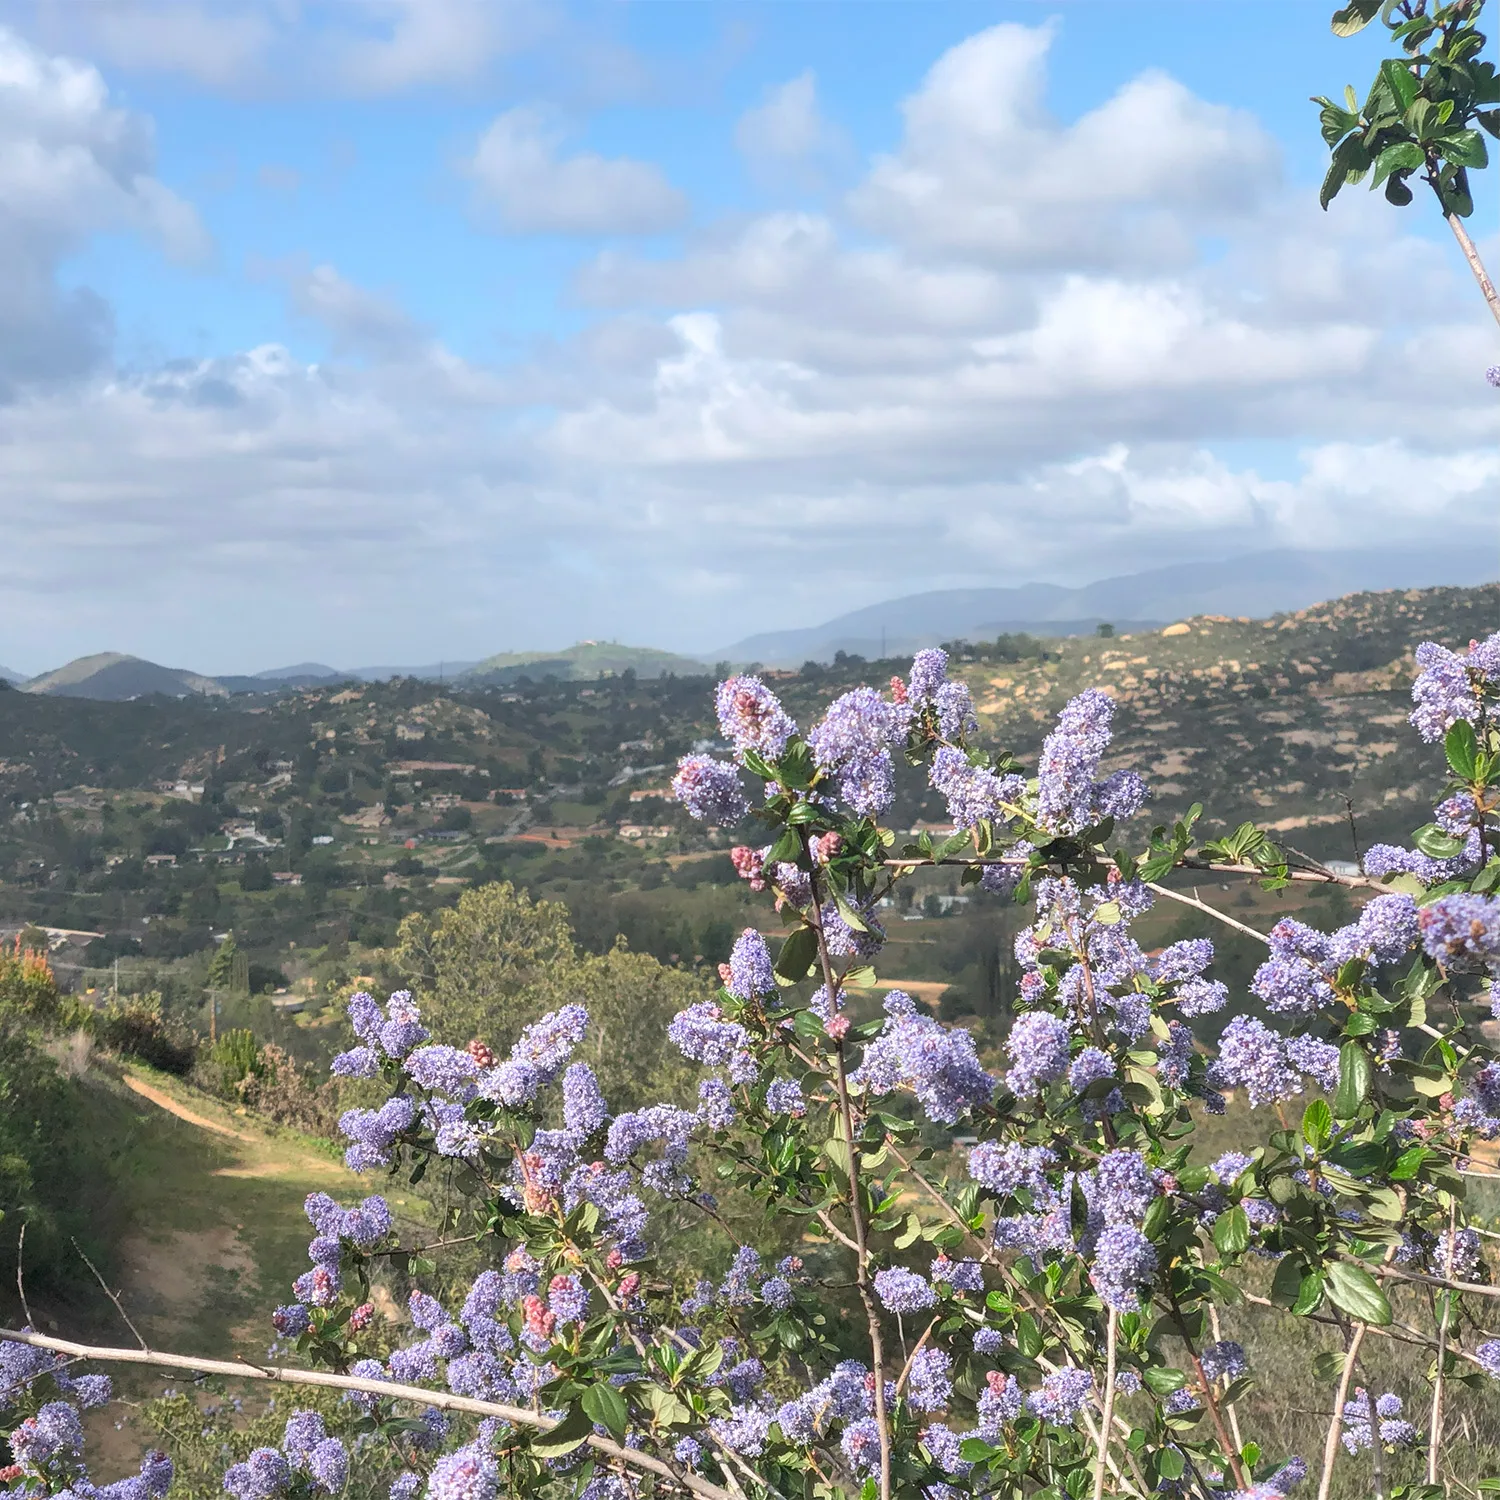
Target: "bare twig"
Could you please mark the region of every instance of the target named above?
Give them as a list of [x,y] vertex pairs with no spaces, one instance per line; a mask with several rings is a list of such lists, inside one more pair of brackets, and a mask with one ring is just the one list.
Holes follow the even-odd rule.
[[34,1326],[34,1320],[28,1304],[24,1284],[24,1243],[27,1225],[23,1219],[20,1228],[18,1238],[17,1283],[18,1294],[24,1318],[28,1326]]
[[76,1238],[72,1238],[71,1243],[116,1309],[120,1316],[137,1340],[143,1350],[149,1347],[147,1342],[126,1311],[117,1293],[109,1288],[102,1275],[78,1243]]
[[1170,900],[1196,909],[1213,917],[1225,925],[1267,944],[1269,940],[1267,935],[1243,923],[1201,900],[1170,889],[1156,882],[1146,882],[1148,889]]
[[1328,1500],[1339,1447],[1343,1412],[1360,1347],[1366,1331],[1366,1324],[1361,1321],[1355,1323],[1348,1345],[1326,1437],[1317,1500]]
[[[1444,1294],[1429,1422],[1429,1437],[1427,1471],[1427,1483],[1434,1486],[1437,1481],[1444,1411],[1445,1367],[1447,1360],[1447,1344],[1455,1293],[1449,1291]],[[1448,1279],[1452,1280],[1454,1243],[1456,1236],[1456,1201],[1450,1204],[1449,1224],[1445,1254],[1445,1268]]]
[[1108,1465],[1108,1448],[1112,1431],[1116,1390],[1116,1372],[1118,1321],[1118,1311],[1111,1305],[1108,1315],[1106,1339],[1106,1377],[1100,1428],[1098,1460],[1094,1477],[1093,1500],[1102,1500]]
[[[1244,1442],[1238,1418],[1236,1404],[1227,1404],[1225,1408],[1233,1440],[1240,1451],[1244,1450]],[[1217,1305],[1209,1301],[1208,1311],[1212,1333],[1216,1342],[1222,1342],[1223,1336]]]
[[1495,318],[1500,324],[1500,297],[1478,253],[1461,220],[1456,214],[1448,213],[1445,217],[1479,286],[1481,293]]
[[[0,1328],[0,1339],[69,1354],[77,1358],[101,1362],[148,1365],[286,1384],[360,1391],[388,1399],[414,1402],[422,1405],[499,1417],[513,1424],[547,1433],[558,1421],[522,1407],[478,1400],[417,1386],[297,1368],[186,1356],[162,1351],[87,1345],[42,1335]],[[613,1461],[643,1469],[680,1484],[707,1500],[735,1500],[731,1492],[695,1474],[676,1470],[663,1460],[592,1434],[584,1442]]]

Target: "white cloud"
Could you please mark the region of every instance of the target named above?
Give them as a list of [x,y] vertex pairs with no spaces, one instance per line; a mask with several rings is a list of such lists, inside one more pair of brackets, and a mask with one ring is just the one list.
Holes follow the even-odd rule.
[[527,49],[558,30],[557,17],[537,0],[338,0],[330,5],[289,0],[70,0],[7,0],[6,9],[25,16],[49,44],[83,50],[109,64],[134,72],[183,76],[207,87],[237,93],[283,93],[304,88],[360,96],[391,94],[424,87],[474,83],[506,55]]
[[768,90],[762,102],[744,113],[735,126],[734,143],[755,175],[771,186],[786,180],[800,186],[818,186],[827,171],[847,159],[851,148],[846,136],[822,116],[818,103],[815,77],[811,70]]
[[540,111],[518,107],[498,116],[485,131],[466,167],[474,185],[475,210],[484,218],[493,217],[503,229],[519,233],[610,234],[650,233],[673,227],[686,216],[687,202],[654,165],[626,158],[608,158],[589,152],[561,156],[564,133]]
[[319,324],[329,333],[335,353],[365,355],[383,361],[419,358],[432,348],[431,336],[393,299],[357,286],[327,263],[310,266],[302,262],[287,262],[265,268],[284,282],[292,308],[301,316]]
[[150,121],[110,104],[108,89],[96,69],[84,63],[46,54],[0,27],[0,397],[17,381],[63,377],[87,369],[104,355],[111,327],[109,308],[87,289],[64,294],[55,283],[57,264],[99,230],[134,230],[153,240],[171,258],[190,264],[205,258],[211,245],[194,209],[151,174],[154,150]]
[[1069,265],[1161,265],[1192,260],[1197,237],[1253,212],[1276,181],[1276,156],[1271,142],[1252,115],[1205,102],[1163,73],[1144,73],[1069,126],[1048,117],[1041,89],[1053,29],[1006,23],[977,34],[950,50],[931,68],[919,90],[904,102],[905,134],[897,152],[877,158],[867,180],[851,195],[851,208],[864,222],[906,244],[973,255],[1013,267],[1046,267],[1061,254]]
[[[0,640],[47,640],[46,657],[106,644],[177,658],[189,627],[204,667],[249,669],[315,654],[347,665],[609,634],[699,648],[762,625],[769,579],[779,622],[814,622],[862,600],[935,587],[1087,578],[1260,546],[1405,546],[1491,529],[1500,482],[1500,405],[1482,379],[1492,338],[1456,253],[1406,235],[1406,221],[1358,198],[1326,217],[1280,179],[1256,124],[1150,74],[1070,124],[1041,112],[1048,32],[1010,26],[981,34],[939,59],[906,107],[904,139],[870,168],[848,204],[822,213],[783,209],[708,225],[675,254],[600,253],[576,282],[587,325],[500,366],[458,358],[393,299],[310,260],[271,266],[295,312],[327,329],[334,357],[314,368],[275,347],[127,375],[107,366],[108,308],[55,291],[57,258],[97,229],[127,224],[172,239],[171,213],[151,196],[149,123],[113,108],[94,69],[0,49],[0,342],[9,403],[0,406],[0,524],[35,543],[8,556]],[[477,205],[514,231],[625,233],[678,223],[686,205],[653,166],[568,150],[547,117],[515,110],[493,122],[471,163]],[[150,574],[154,587],[122,604],[117,581]],[[1206,260],[1193,238],[1207,224],[1226,249]],[[254,581],[254,619],[224,606]],[[1175,134],[1184,121],[1202,130],[1190,149]],[[1009,173],[1005,149],[1030,153]]]

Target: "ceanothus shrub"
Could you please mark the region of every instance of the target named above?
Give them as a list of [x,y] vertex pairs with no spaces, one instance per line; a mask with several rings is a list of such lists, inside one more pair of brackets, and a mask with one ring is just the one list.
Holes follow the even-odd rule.
[[[1500,1342],[1474,1337],[1465,1301],[1493,1295],[1483,1243],[1464,1216],[1471,1145],[1500,1135],[1500,1065],[1467,1021],[1500,1001],[1500,634],[1461,653],[1423,646],[1412,723],[1444,747],[1453,778],[1415,850],[1373,849],[1359,916],[1332,934],[1286,919],[1266,933],[1267,958],[1238,998],[1212,976],[1213,943],[1196,937],[1148,955],[1132,933],[1176,867],[1246,872],[1273,887],[1330,873],[1294,866],[1253,826],[1195,846],[1196,809],[1128,849],[1116,829],[1149,799],[1139,774],[1107,769],[1113,702],[1090,690],[1063,708],[1034,773],[972,746],[973,708],[939,650],[919,653],[908,680],[843,695],[805,735],[758,679],[733,677],[717,695],[732,761],[686,760],[678,793],[700,816],[740,820],[752,805],[767,841],[735,849],[735,866],[793,928],[775,954],[753,928],[737,940],[716,999],[679,1012],[668,1036],[702,1071],[696,1099],[613,1114],[589,1066],[573,1059],[588,1013],[570,1004],[533,1022],[505,1057],[432,1038],[410,994],[350,1000],[354,1044],[332,1071],[383,1083],[386,1102],[342,1116],[348,1168],[366,1177],[451,1171],[491,1264],[451,1306],[416,1290],[402,1347],[373,1343],[369,1272],[380,1257],[405,1257],[384,1198],[309,1197],[310,1267],[272,1318],[281,1350],[344,1384],[362,1427],[402,1453],[393,1500],[489,1500],[501,1491],[618,1500],[632,1494],[785,1495],[1284,1495],[1308,1472],[1307,1458],[1236,1440],[1236,1405],[1255,1376],[1240,1346],[1212,1335],[1209,1307],[1234,1298],[1250,1267],[1271,1266],[1270,1301],[1292,1316],[1331,1315],[1355,1335],[1390,1323],[1393,1282],[1441,1290],[1436,1327],[1403,1332],[1435,1352],[1428,1417],[1353,1384],[1358,1335],[1342,1368],[1331,1453],[1440,1447],[1444,1385],[1500,1379]],[[964,881],[1031,913],[1014,946],[1021,974],[1003,1055],[987,1066],[971,1037],[892,989],[877,1020],[855,1022],[847,1000],[874,983],[881,898],[917,868],[961,865]],[[170,1470],[150,1457],[138,1476],[95,1491],[84,1468],[78,1409],[109,1396],[100,1376],[73,1376],[38,1334],[1,1345],[13,1490],[139,1500],[162,1495]],[[859,1358],[841,1358],[826,1331],[844,1303],[794,1256],[772,1263],[725,1232],[723,1276],[674,1287],[653,1261],[652,1213],[671,1203],[720,1226],[709,1184],[721,1178],[799,1222],[847,1267],[861,1330]],[[296,1412],[280,1446],[257,1449],[224,1476],[236,1500],[338,1493],[351,1457],[312,1412]],[[948,798],[957,832],[902,846],[882,824],[899,757]],[[1246,1149],[1204,1157],[1193,1127],[1233,1092],[1265,1130]],[[924,1159],[923,1130],[975,1136],[944,1174]],[[1215,1048],[1197,1043],[1190,1022],[1233,1008]]]

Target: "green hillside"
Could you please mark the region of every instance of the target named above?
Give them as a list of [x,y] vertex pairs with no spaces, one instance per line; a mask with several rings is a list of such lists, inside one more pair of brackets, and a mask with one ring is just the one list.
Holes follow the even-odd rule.
[[710,670],[703,662],[654,648],[634,647],[612,642],[585,641],[556,652],[499,653],[486,659],[463,673],[462,681],[498,684],[517,680],[523,675],[539,682],[549,676],[561,681],[594,680],[601,676],[617,676],[631,670],[640,678],[654,678],[668,675],[703,676]]
[[127,654],[107,652],[79,658],[23,684],[22,691],[36,694],[77,697],[108,701],[122,701],[154,694],[177,696],[193,693],[214,696],[224,696],[227,690],[214,679],[187,670],[165,667]]

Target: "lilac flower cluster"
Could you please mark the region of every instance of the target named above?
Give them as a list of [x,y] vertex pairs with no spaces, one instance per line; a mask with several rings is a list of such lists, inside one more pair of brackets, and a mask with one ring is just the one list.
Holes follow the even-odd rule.
[[871,688],[860,687],[841,696],[829,706],[822,721],[807,736],[818,768],[834,778],[838,796],[859,816],[876,816],[888,809],[895,793],[890,748],[905,741],[911,714],[909,706],[887,701]]
[[719,826],[733,826],[749,815],[750,807],[737,768],[706,755],[695,754],[682,757],[671,785],[673,797],[685,806],[690,815],[697,820]]
[[224,1475],[223,1488],[237,1500],[272,1500],[291,1491],[295,1475],[305,1475],[315,1493],[338,1494],[347,1482],[349,1459],[343,1443],[325,1434],[322,1418],[313,1411],[294,1412],[286,1427],[281,1450],[263,1446],[252,1451],[247,1460],[231,1466]]
[[1367,904],[1356,921],[1328,936],[1292,918],[1281,919],[1271,930],[1269,938],[1271,956],[1252,978],[1251,989],[1274,1014],[1311,1015],[1334,1000],[1334,978],[1341,965],[1359,958],[1371,969],[1397,962],[1411,950],[1418,936],[1418,911],[1412,899],[1403,893],[1376,896]]
[[1372,1448],[1377,1430],[1382,1446],[1397,1448],[1411,1447],[1417,1442],[1418,1433],[1413,1424],[1401,1417],[1403,1401],[1390,1391],[1377,1398],[1372,1409],[1368,1392],[1361,1388],[1343,1407],[1343,1429],[1341,1440],[1348,1451],[1352,1454]]
[[1487,971],[1491,976],[1500,978],[1500,899],[1463,892],[1441,897],[1422,908],[1418,916],[1422,946],[1426,953],[1449,969],[1460,971]]
[[897,1266],[876,1272],[874,1279],[875,1290],[882,1304],[888,1311],[904,1315],[931,1308],[936,1305],[937,1297],[931,1285],[920,1275],[906,1268]]
[[1409,720],[1424,740],[1430,743],[1442,740],[1452,725],[1462,720],[1475,722],[1481,714],[1481,698],[1500,690],[1500,631],[1483,641],[1471,643],[1468,653],[1457,653],[1432,641],[1418,645],[1415,655],[1420,671],[1412,687],[1413,710]]
[[935,753],[929,772],[929,782],[945,799],[950,817],[958,829],[969,830],[984,820],[1009,820],[1015,815],[1011,810],[1025,793],[1025,780],[1018,775],[998,776],[984,766],[973,764],[963,752],[950,746],[943,746]]
[[1288,1052],[1287,1040],[1253,1017],[1236,1016],[1220,1037],[1218,1057],[1208,1070],[1208,1085],[1217,1090],[1245,1088],[1251,1108],[1283,1101],[1303,1091],[1302,1075]]
[[965,1111],[986,1105],[994,1093],[995,1081],[979,1064],[970,1032],[960,1027],[945,1027],[930,1015],[920,1014],[904,991],[892,990],[885,1000],[887,1019],[880,1034],[870,1042],[859,1067],[848,1076],[851,1088],[878,1096],[903,1088],[912,1091],[932,1122],[953,1125]]
[[1144,805],[1148,794],[1144,780],[1135,771],[1120,771],[1098,780],[1099,765],[1110,744],[1114,703],[1104,692],[1092,688],[1069,701],[1060,712],[1057,727],[1044,742],[1038,764],[1037,823],[1049,833],[1060,835],[1076,833],[1107,816],[1119,820],[1132,816]]
[[420,1011],[408,991],[398,991],[391,995],[384,1009],[366,992],[357,992],[348,1000],[347,1013],[360,1046],[336,1056],[331,1067],[336,1075],[353,1077],[373,1077],[378,1071],[382,1057],[401,1061],[417,1046],[429,1038],[430,1033],[420,1022]]
[[764,938],[756,928],[746,928],[735,942],[729,961],[730,976],[726,984],[729,993],[740,1000],[749,1001],[761,996],[775,994],[777,987],[771,957]]
[[721,730],[740,756],[753,750],[769,761],[778,760],[796,729],[795,723],[786,713],[777,697],[755,676],[742,675],[731,677],[720,683],[715,694],[715,708]]

